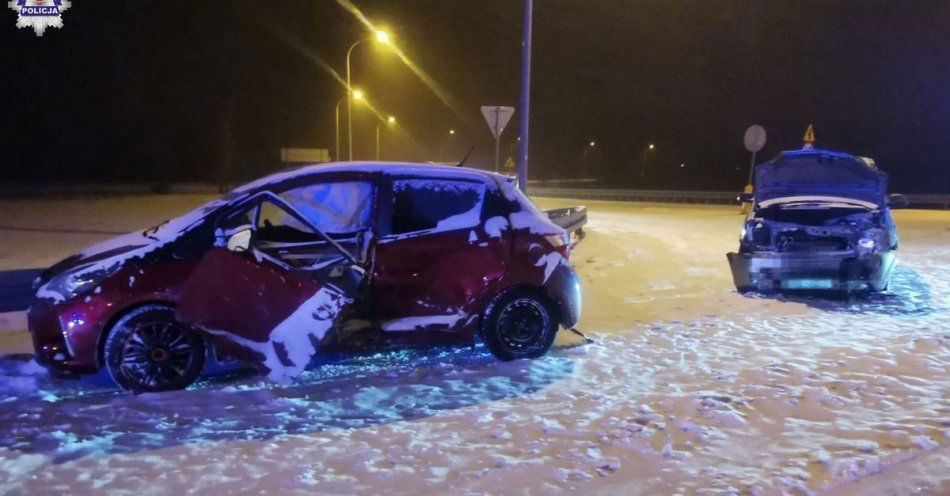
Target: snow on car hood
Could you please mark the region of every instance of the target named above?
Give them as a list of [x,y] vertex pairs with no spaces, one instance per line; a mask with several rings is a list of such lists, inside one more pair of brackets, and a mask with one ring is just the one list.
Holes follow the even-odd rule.
[[223,198],[208,203],[186,214],[141,231],[133,232],[103,241],[65,259],[52,266],[41,276],[42,284],[37,288],[36,297],[50,299],[55,303],[59,303],[74,296],[73,288],[80,288],[80,281],[99,281],[118,270],[129,260],[142,257],[180,238],[196,226],[211,212],[229,202]]
[[823,150],[782,151],[776,158],[755,167],[755,201],[760,204],[775,199],[786,197],[805,197],[814,196],[843,198],[872,204],[876,207],[883,207],[886,203],[887,174],[877,169],[870,160],[846,154]]

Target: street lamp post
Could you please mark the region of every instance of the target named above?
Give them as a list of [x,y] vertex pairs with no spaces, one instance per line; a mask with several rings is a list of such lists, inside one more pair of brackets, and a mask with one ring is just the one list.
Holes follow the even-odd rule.
[[[382,123],[382,121],[378,121],[376,128],[376,160],[379,161],[380,159],[380,126]],[[390,125],[394,125],[396,121],[395,116],[389,116],[385,122]]]
[[583,169],[585,174],[589,172],[587,167],[589,151],[593,149],[596,145],[596,141],[592,140],[584,147],[583,158]]
[[[372,40],[374,38],[367,38],[356,41],[352,44],[347,51],[346,60],[346,83],[348,96],[353,94],[351,83],[351,67],[350,60],[352,52],[358,45],[364,42]],[[352,115],[351,102],[352,98],[349,98],[347,105],[348,144],[348,160],[352,160],[352,146],[353,142],[352,135]],[[384,31],[376,31],[375,36],[376,41],[383,44],[388,44],[390,41],[388,33]]]
[[440,162],[443,160],[444,150],[447,141],[451,139],[456,133],[456,129],[449,129],[446,137],[439,141],[439,151],[437,161]]
[[[339,116],[340,106],[344,100],[350,95],[348,91],[348,95],[341,98],[338,102],[335,107],[335,153],[336,151],[335,161],[341,161],[342,159],[340,149],[340,127]],[[356,90],[352,96],[353,99],[360,100],[363,98],[363,94],[360,90]]]
[[335,161],[341,161],[340,148],[340,130],[339,128],[340,124],[339,120],[340,106],[347,96],[343,96],[338,102],[335,107]]

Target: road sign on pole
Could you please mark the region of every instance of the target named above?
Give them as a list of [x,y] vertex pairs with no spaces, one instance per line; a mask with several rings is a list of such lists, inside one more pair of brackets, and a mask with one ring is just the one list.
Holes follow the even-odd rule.
[[803,149],[814,149],[815,137],[814,128],[813,124],[809,124],[806,130],[803,140],[804,142]]
[[495,154],[495,165],[494,169],[497,173],[499,169],[499,143],[500,137],[511,118],[515,110],[513,107],[501,106],[482,106],[481,111],[496,141]]
[[748,183],[751,186],[753,179],[753,175],[756,153],[762,149],[766,142],[766,131],[761,125],[751,125],[746,131],[744,137],[744,144],[747,150],[752,153]]
[[761,125],[751,125],[746,131],[744,137],[744,143],[747,150],[754,153],[760,151],[764,146],[766,142],[766,131]]

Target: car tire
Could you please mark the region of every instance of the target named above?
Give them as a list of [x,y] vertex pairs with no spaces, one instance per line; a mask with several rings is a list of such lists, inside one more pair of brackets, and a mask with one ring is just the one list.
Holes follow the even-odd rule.
[[198,333],[176,320],[174,308],[163,305],[145,305],[129,312],[118,319],[110,329],[104,347],[104,362],[110,376],[121,389],[138,393],[177,390],[186,388],[199,377],[205,362],[205,342]]
[[537,358],[546,354],[553,344],[559,325],[556,309],[551,301],[538,291],[522,288],[516,288],[501,293],[492,300],[484,311],[480,324],[481,337],[492,354],[504,361],[508,361],[525,358]]

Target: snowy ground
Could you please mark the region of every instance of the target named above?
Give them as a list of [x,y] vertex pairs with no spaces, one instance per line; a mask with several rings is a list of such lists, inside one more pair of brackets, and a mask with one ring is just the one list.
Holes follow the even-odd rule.
[[[741,217],[730,207],[680,206],[590,202],[589,236],[571,257],[586,284],[582,328],[596,344],[571,348],[578,340],[564,334],[559,348],[541,360],[499,364],[482,348],[389,353],[356,357],[331,357],[291,387],[277,387],[256,376],[208,379],[189,391],[136,397],[111,391],[100,378],[81,382],[50,379],[15,354],[0,359],[0,494],[68,493],[73,494],[303,493],[370,494],[542,494],[587,492],[597,494],[950,494],[950,212],[900,211],[896,217],[902,235],[901,264],[889,294],[843,301],[808,298],[743,297],[734,292],[724,254],[736,246]],[[108,236],[100,231],[127,231],[154,223],[205,201],[204,197],[165,196],[91,201],[0,202],[0,270],[47,265],[71,251]],[[20,353],[30,350],[20,314],[0,314],[0,353]],[[544,207],[575,205],[571,200],[543,200]]]

